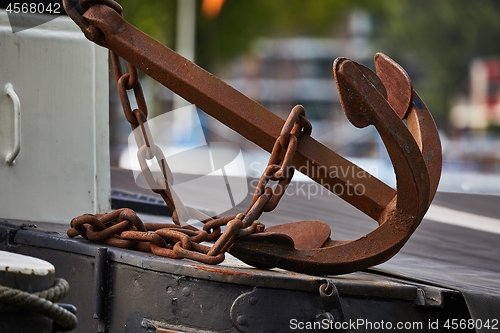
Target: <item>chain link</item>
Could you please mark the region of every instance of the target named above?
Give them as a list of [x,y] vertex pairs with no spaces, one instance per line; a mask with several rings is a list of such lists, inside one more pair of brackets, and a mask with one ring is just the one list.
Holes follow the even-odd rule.
[[[297,105],[292,110],[283,127],[280,135],[274,145],[266,168],[260,179],[253,196],[252,203],[245,214],[249,217],[243,220],[245,226],[251,224],[253,220],[258,219],[263,212],[268,212],[274,210],[285,193],[286,188],[292,179],[295,170],[292,165],[292,161],[296,151],[298,138],[301,133],[307,135],[311,134],[312,127],[310,123],[305,117],[305,110],[302,105]],[[277,185],[274,188],[267,186],[270,181],[277,181]]]
[[[172,223],[143,223],[134,211],[125,207],[106,214],[87,214],[74,218],[67,233],[69,237],[81,236],[87,240],[119,247],[151,252],[157,255],[172,258],[186,258],[209,264],[218,264],[224,260],[224,254],[237,238],[264,231],[264,226],[258,220],[262,213],[272,211],[278,204],[293,176],[294,170],[292,162],[297,146],[297,140],[300,134],[311,135],[311,125],[305,116],[305,109],[300,104],[293,108],[272,150],[268,164],[260,179],[252,198],[252,202],[245,213],[227,217],[213,218],[183,204],[170,185],[173,180],[173,176],[163,152],[155,142],[147,122],[148,111],[137,68],[127,62],[126,66],[128,71],[124,72],[118,55],[110,50],[110,55],[118,92],[125,117],[131,126],[138,149],[137,156],[142,174],[151,189],[162,197],[172,212]],[[80,0],[83,11],[96,4],[102,4],[111,7],[121,15],[121,6],[111,0]],[[204,223],[203,229],[199,230],[186,222],[192,217]],[[161,171],[161,176],[155,179],[150,163],[155,160]],[[132,91],[138,108],[132,109],[128,91]],[[206,241],[216,242],[211,247],[201,244]],[[85,21],[82,25],[89,31],[93,31]],[[275,187],[268,186],[270,181],[277,182]],[[223,234],[220,230],[222,226],[226,226]]]

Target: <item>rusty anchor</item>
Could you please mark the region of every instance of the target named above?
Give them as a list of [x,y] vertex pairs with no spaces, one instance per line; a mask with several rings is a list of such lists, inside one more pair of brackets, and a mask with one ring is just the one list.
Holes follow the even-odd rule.
[[[330,229],[326,223],[319,221],[300,221],[268,228],[263,231],[241,237],[231,236],[233,243],[225,246],[231,254],[256,267],[275,267],[312,274],[342,274],[363,269],[384,262],[398,252],[418,226],[426,212],[437,189],[441,172],[441,148],[437,129],[430,113],[412,87],[411,81],[402,67],[380,52],[375,57],[376,73],[366,67],[344,58],[336,59],[333,69],[342,106],[347,117],[355,127],[375,126],[387,149],[396,173],[397,186],[395,190],[318,142],[304,132],[298,136],[295,153],[291,159],[291,165],[302,170],[317,182],[328,188],[343,187],[340,197],[378,222],[378,228],[355,240],[339,241],[330,239]],[[109,49],[126,61],[267,151],[271,152],[285,123],[281,118],[196,65],[145,34],[127,22],[121,15],[121,7],[111,0],[82,1],[82,8],[74,7],[71,0],[63,0],[65,10],[90,40]],[[356,171],[345,175],[341,174],[333,177],[318,171],[332,165]],[[355,185],[362,183],[366,190],[358,195],[347,195],[356,192]],[[253,221],[242,224],[241,217],[231,221],[248,228]]]
[[334,62],[333,69],[342,106],[347,117],[355,127],[374,125],[379,133],[387,149],[395,170],[397,185],[397,191],[392,201],[387,205],[377,221],[379,225],[375,230],[355,240],[343,241],[332,240],[328,237],[320,238],[316,237],[316,241],[325,241],[317,247],[308,246],[312,242],[302,239],[309,230],[321,230],[323,235],[329,230],[328,224],[318,221],[306,221],[267,228],[263,233],[255,234],[238,240],[230,249],[230,253],[253,266],[262,267],[275,267],[312,274],[343,274],[379,264],[389,259],[398,252],[421,222],[436,192],[441,172],[442,159],[440,142],[438,132],[432,117],[422,101],[413,89],[410,81],[405,71],[391,59],[384,54],[378,53],[375,57],[376,74],[366,67],[344,58],[339,58]]

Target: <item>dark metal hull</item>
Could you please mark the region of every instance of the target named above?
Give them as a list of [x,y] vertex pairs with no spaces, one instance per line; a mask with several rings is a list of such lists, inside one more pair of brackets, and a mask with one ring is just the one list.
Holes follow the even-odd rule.
[[[362,272],[336,277],[318,277],[282,271],[207,265],[185,260],[172,260],[141,252],[103,247],[84,240],[66,238],[64,226],[39,223],[33,228],[19,222],[0,222],[0,249],[37,257],[51,262],[56,268],[56,276],[68,280],[72,289],[63,301],[77,306],[79,325],[75,332],[306,332],[346,331],[363,332],[395,330],[444,332],[443,325],[447,319],[470,320],[470,315],[463,297],[458,291],[403,280],[371,272]],[[332,281],[339,293],[326,298],[319,293],[319,287],[328,280]],[[438,323],[440,330],[432,329]]]

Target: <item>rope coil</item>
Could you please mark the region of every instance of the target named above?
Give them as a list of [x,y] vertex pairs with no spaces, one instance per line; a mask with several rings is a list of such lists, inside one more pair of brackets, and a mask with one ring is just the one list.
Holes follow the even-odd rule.
[[76,315],[55,303],[65,297],[69,290],[69,285],[67,281],[61,278],[55,280],[54,286],[41,292],[31,293],[16,289],[0,285],[0,313],[4,313],[20,311],[33,311],[43,315],[51,319],[66,331],[76,328],[78,321]]

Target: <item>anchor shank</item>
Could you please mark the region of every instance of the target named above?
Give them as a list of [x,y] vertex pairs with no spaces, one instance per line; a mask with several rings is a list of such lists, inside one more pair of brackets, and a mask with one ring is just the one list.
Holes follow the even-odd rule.
[[[89,23],[101,30],[105,37],[105,46],[151,77],[251,141],[270,152],[285,121],[281,118],[203,69],[142,32],[127,22],[113,9],[104,5],[93,5],[82,15]],[[396,194],[395,190],[307,135],[300,135],[297,150],[293,163],[296,168],[368,215],[376,220]]]

